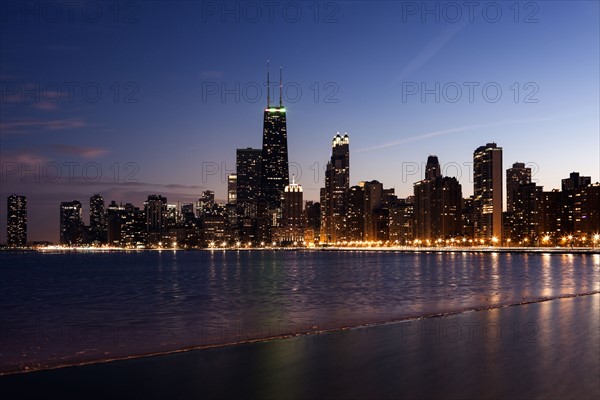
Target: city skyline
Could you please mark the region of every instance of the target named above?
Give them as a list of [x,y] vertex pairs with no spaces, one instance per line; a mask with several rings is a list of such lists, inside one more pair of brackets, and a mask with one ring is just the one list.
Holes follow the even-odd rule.
[[[313,200],[303,200],[303,188],[294,179],[281,188],[272,187],[263,176],[263,153],[272,158],[269,147],[287,136],[284,121],[281,129],[276,129],[278,118],[273,124],[271,113],[278,115],[285,110],[281,104],[277,109],[266,108],[263,149],[237,149],[237,170],[228,176],[226,202],[219,202],[212,190],[205,190],[195,203],[168,202],[166,197],[156,194],[148,194],[140,220],[135,217],[140,210],[135,204],[111,201],[106,209],[102,194],[93,194],[89,199],[89,225],[85,225],[82,203],[78,200],[60,202],[59,241],[60,245],[105,244],[119,246],[167,246],[179,242],[192,247],[206,247],[207,243],[221,243],[235,246],[272,243],[305,243],[337,244],[356,241],[387,242],[407,245],[420,238],[428,244],[440,238],[482,243],[510,245],[511,238],[517,239],[519,245],[532,241],[558,244],[566,235],[597,240],[599,211],[597,205],[600,184],[576,172],[561,180],[561,190],[543,191],[543,187],[531,181],[531,169],[518,162],[503,170],[502,148],[493,143],[480,146],[473,151],[473,195],[464,196],[461,186],[456,177],[444,176],[437,154],[428,156],[424,169],[424,179],[413,182],[413,192],[404,198],[398,197],[394,188],[387,188],[379,181],[361,181],[354,187],[349,180],[350,163],[349,136],[337,134],[331,142],[332,154],[327,166],[324,186],[321,190],[317,226],[309,221]],[[13,223],[7,225],[7,235],[17,247],[35,240],[27,240],[27,196],[13,194],[6,199]],[[242,176],[242,197],[238,196],[238,173]],[[589,220],[574,224],[578,212]],[[218,205],[223,211],[211,217],[212,209]],[[287,164],[284,157],[271,162]],[[207,235],[215,235],[220,239],[206,239]],[[201,236],[191,232],[201,228]],[[181,229],[178,233],[171,232],[173,228]]]
[[[3,17],[2,38],[13,38],[0,46],[0,78],[2,82],[2,128],[0,133],[2,168],[0,198],[15,193],[25,194],[30,202],[31,239],[56,238],[56,221],[45,223],[61,201],[86,198],[97,191],[118,202],[141,204],[149,193],[161,193],[174,201],[193,202],[204,190],[213,189],[217,199],[227,199],[227,177],[236,167],[236,155],[229,146],[259,148],[262,119],[257,114],[266,100],[264,60],[286,67],[283,97],[287,112],[290,171],[303,186],[304,200],[318,201],[329,153],[325,150],[335,132],[348,132],[353,141],[351,183],[378,179],[403,198],[411,193],[413,181],[424,178],[425,159],[432,154],[438,155],[444,175],[457,177],[465,196],[472,192],[472,147],[496,140],[504,149],[504,165],[522,162],[532,169],[532,179],[547,190],[560,187],[560,180],[574,170],[600,181],[598,146],[598,34],[596,2],[572,2],[566,7],[551,3],[542,3],[534,17],[521,7],[518,19],[507,4],[499,21],[491,22],[478,12],[473,21],[463,18],[458,21],[406,13],[401,4],[380,3],[387,13],[360,3],[343,2],[330,9],[323,6],[316,23],[312,10],[304,10],[303,19],[294,24],[279,15],[273,23],[226,20],[218,14],[206,15],[200,4],[186,4],[189,12],[178,15],[185,30],[175,29],[167,42],[153,27],[173,11],[141,3],[135,21],[114,23],[108,10],[97,24],[85,20],[60,26],[65,29],[55,32],[53,21]],[[293,46],[264,46],[264,38],[283,26]],[[223,38],[222,43],[241,51],[224,54],[216,44],[204,40],[207,32]],[[42,68],[31,54],[44,54],[55,50],[64,56],[48,59]],[[370,34],[363,37],[353,30],[371,16]],[[6,227],[6,203],[0,201],[0,227]],[[497,86],[504,93],[499,101],[489,98]],[[91,97],[96,86],[103,91],[98,102]],[[89,39],[95,42],[94,53],[84,49]],[[469,99],[469,87],[477,88],[472,103]],[[490,86],[489,97],[482,97],[482,87]],[[457,86],[463,96],[453,103]],[[58,88],[63,93],[60,99],[51,96]],[[341,46],[332,46],[332,41],[343,38]],[[5,242],[5,230],[0,228],[0,241]],[[142,63],[150,69],[128,68]],[[295,98],[294,89],[301,88],[302,96]],[[312,61],[305,61],[304,53],[313,55]],[[80,88],[91,88],[85,98]],[[52,35],[36,35],[49,29]],[[62,178],[56,180],[57,165]],[[502,66],[509,59],[511,68]]]
[[[261,158],[256,165],[256,167],[250,167],[253,172],[257,166],[260,172],[258,176],[242,178],[242,182],[246,179],[255,179],[254,183],[256,192],[250,199],[252,204],[249,209],[243,205],[246,200],[243,197],[240,203],[246,211],[242,211],[241,217],[247,212],[252,215],[260,210],[261,201],[273,202],[278,195],[282,198],[284,192],[283,188],[289,186],[289,179],[296,176],[289,172],[287,157],[287,125],[286,120],[287,108],[283,106],[282,91],[282,81],[280,80],[279,86],[280,94],[278,106],[272,106],[269,97],[267,99],[267,107],[264,109],[263,144],[262,148],[257,149],[249,148],[240,148],[236,149],[236,169],[226,171],[229,172],[226,176],[224,184],[214,187],[208,187],[202,186],[202,192],[210,191],[214,194],[213,203],[217,203],[224,204],[231,203],[231,189],[232,179],[235,179],[236,194],[234,203],[238,204],[237,193],[238,182],[237,177],[240,168],[240,155],[243,159],[248,157],[252,158],[254,153]],[[440,164],[437,155],[428,154],[427,162],[415,163],[412,162],[403,167],[402,172],[406,174],[407,180],[410,184],[410,179],[416,179],[419,177],[425,180],[434,178],[450,171],[454,171],[458,172],[459,176],[446,176],[446,178],[455,180],[465,201],[477,191],[472,189],[478,186],[475,184],[478,174],[476,171],[477,165],[476,159],[478,158],[477,153],[483,151],[490,146],[495,147],[496,143],[493,142],[477,148],[474,153],[474,161],[464,162],[462,166],[466,171],[470,173],[468,177],[468,185],[461,185],[465,178],[460,165],[456,163],[452,162]],[[494,174],[501,177],[500,182],[496,181],[496,187],[500,188],[500,195],[502,210],[495,209],[495,220],[494,224],[496,228],[491,236],[496,237],[502,237],[503,235],[497,226],[504,223],[502,215],[498,215],[508,210],[510,212],[514,187],[511,189],[509,181],[520,177],[524,182],[539,188],[540,192],[545,187],[537,185],[538,181],[534,179],[531,170],[537,165],[530,163],[514,162],[510,168],[503,168],[503,147],[497,147],[500,151],[500,164],[496,165]],[[349,148],[349,136],[346,132],[342,137],[338,131],[331,143],[332,152],[330,160],[325,162],[325,167],[322,173],[322,185],[326,186],[331,185],[331,190],[339,192],[338,197],[344,192],[348,191],[352,183],[350,179],[349,157],[350,153]],[[268,132],[274,132],[276,137],[278,133],[283,133],[284,141],[274,146],[281,146],[283,152],[281,158],[273,161],[270,170],[275,171],[280,175],[275,179],[283,183],[275,185],[272,189],[266,189],[274,192],[269,196],[274,198],[267,201],[265,196],[259,195],[265,190],[266,180],[262,180],[264,168],[262,160],[262,155],[271,153],[269,141],[280,139],[268,138],[273,134]],[[321,207],[321,219],[320,217],[321,230],[320,234],[330,238],[334,243],[338,238],[345,241],[347,234],[346,230],[350,227],[345,221],[342,227],[339,222],[334,222],[333,216],[334,212],[331,210],[332,215],[326,214],[327,207]],[[82,220],[90,219],[91,238],[98,234],[93,232],[94,223],[92,223],[92,218],[96,221],[101,217],[94,214],[93,207],[84,207],[85,202],[79,204],[79,210],[77,211],[81,216]],[[180,213],[180,205],[192,204],[197,204],[202,200],[199,196],[190,195],[176,200],[170,203],[172,207],[177,207]],[[52,234],[50,238],[38,236],[38,231],[34,228],[33,233],[28,241],[47,242],[45,241],[61,243],[60,233],[56,239]],[[271,231],[268,234],[260,233],[260,226],[254,226],[255,231],[248,237],[252,241],[256,239],[257,241],[262,234],[262,241],[271,242]],[[320,193],[316,200],[324,204],[322,200],[332,201],[330,208],[338,208],[337,214],[340,214],[341,210],[346,210],[344,207],[340,208],[340,199],[336,200],[337,206],[333,206],[334,196],[328,200],[323,197],[323,188],[319,188]],[[112,198],[111,203],[135,207],[136,202],[130,199],[126,199],[115,202]],[[18,170],[15,175],[26,181],[29,175],[36,170],[31,170],[23,172]],[[388,188],[393,191],[395,195],[407,197],[413,196],[417,192],[413,191],[408,193],[397,193],[394,186]],[[556,190],[560,187],[564,190],[566,181],[570,178],[559,178],[561,185],[554,186],[551,190]],[[303,203],[312,202],[316,202],[313,197],[303,197]],[[486,234],[479,235],[476,227],[473,236],[475,238],[488,236]],[[225,199],[214,196],[218,192],[225,192]],[[432,172],[430,162],[433,158],[437,164]],[[219,171],[217,167],[217,171],[209,171],[210,175],[215,172],[223,176],[224,171]],[[63,231],[62,224],[62,210],[61,217],[58,222],[60,228],[59,231]],[[328,223],[333,223],[337,228],[326,228]],[[421,180],[413,181],[412,186],[416,185],[425,181]],[[588,177],[584,177],[588,179],[587,183],[598,182]],[[40,179],[44,177],[34,175],[28,178]],[[283,178],[285,169],[288,169],[287,179]],[[79,200],[60,202],[67,203],[79,202]],[[12,193],[12,195],[19,195],[23,196],[23,193]],[[357,185],[362,185],[365,181],[359,181]],[[508,176],[515,173],[517,177]],[[572,171],[571,175],[579,173]],[[311,172],[318,172],[311,168]],[[506,181],[503,177],[506,172]],[[98,192],[91,197],[99,195]],[[300,167],[300,175],[303,173]],[[375,176],[375,182],[379,182]],[[241,185],[249,185],[246,182]],[[152,195],[146,194],[144,195],[149,197]],[[301,183],[300,180],[294,184]],[[5,226],[8,228],[8,221]],[[279,118],[283,118],[280,123]],[[520,171],[515,171],[516,167]],[[462,190],[464,186],[467,190]],[[417,233],[419,228],[415,228]],[[247,154],[245,157],[241,154]],[[8,240],[7,234],[5,239]],[[249,161],[241,161],[243,163]],[[294,172],[298,172],[297,168]],[[324,225],[322,221],[326,221]]]

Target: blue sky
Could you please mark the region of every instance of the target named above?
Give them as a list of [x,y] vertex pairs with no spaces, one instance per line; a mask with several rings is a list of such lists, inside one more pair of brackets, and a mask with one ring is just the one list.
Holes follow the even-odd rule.
[[[79,199],[87,210],[88,197],[97,192],[106,199],[140,205],[149,193],[164,193],[171,203],[196,200],[203,189],[214,189],[218,198],[225,199],[225,175],[235,169],[235,148],[261,146],[262,111],[266,102],[266,60],[271,60],[271,80],[278,81],[279,66],[284,68],[290,161],[305,190],[305,199],[316,200],[330,150],[330,140],[338,131],[350,134],[351,184],[376,178],[403,197],[412,194],[412,184],[421,175],[409,173],[436,153],[448,175],[460,177],[465,197],[472,193],[470,162],[474,148],[493,140],[504,148],[504,168],[517,161],[532,163],[534,178],[547,190],[560,187],[560,179],[576,170],[599,181],[599,36],[599,2],[591,1],[479,2],[471,17],[463,2],[284,2],[271,10],[262,2],[119,2],[76,1],[72,8],[61,2],[29,3],[1,2],[0,53],[0,154],[2,158],[0,241],[5,237],[6,196],[14,191],[29,196],[30,240],[58,240],[58,202]],[[272,98],[278,100],[276,81]],[[431,91],[422,98],[422,89]]]

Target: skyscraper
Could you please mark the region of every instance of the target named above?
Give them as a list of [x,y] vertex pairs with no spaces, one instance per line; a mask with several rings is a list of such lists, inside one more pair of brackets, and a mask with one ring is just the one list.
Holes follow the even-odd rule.
[[378,219],[379,214],[378,211],[382,209],[383,191],[383,184],[376,180],[367,182],[363,181],[358,184],[364,191],[364,231],[363,236],[365,241],[375,241],[379,240],[378,231]]
[[261,157],[262,153],[262,149],[245,148],[247,149],[237,149],[236,154],[237,195],[237,203],[240,209],[240,215],[244,218],[256,219],[256,209],[260,191]]
[[228,204],[237,204],[237,175],[235,174],[232,174],[228,175]]
[[462,195],[461,186],[456,178],[442,176],[439,162],[437,156],[428,156],[425,179],[414,184],[414,191],[415,205],[414,209],[415,217],[415,233],[417,238],[434,240],[451,238],[461,235],[462,229],[461,225]]
[[414,211],[413,202],[414,196],[409,196],[407,199],[401,199],[397,198],[389,204],[389,240],[395,244],[406,245],[409,241],[413,239]]
[[415,201],[414,208],[414,216],[415,220],[414,229],[415,237],[422,240],[432,238],[431,229],[432,231],[432,209],[431,209],[434,185],[434,181],[426,179],[414,183],[413,188]]
[[146,202],[144,203],[145,209],[147,239],[149,244],[155,245],[161,242],[167,230],[167,221],[168,217],[167,210],[167,200],[165,197],[158,195],[149,195]]
[[515,162],[511,168],[507,169],[506,173],[507,205],[507,212],[511,213],[515,213],[516,197],[520,185],[529,184],[531,181],[531,168],[526,168],[524,163]]
[[236,154],[237,195],[237,201],[239,220],[239,239],[245,243],[249,243],[257,242],[257,208],[260,191],[261,158],[262,154],[262,149],[244,148],[246,149],[237,149]]
[[292,183],[284,188],[282,217],[280,227],[276,228],[277,236],[276,241],[285,244],[304,242],[304,219],[302,205],[303,207],[303,194],[302,187],[292,179]]
[[588,239],[600,232],[600,183],[590,184],[577,188],[573,197],[573,233],[579,236],[584,236],[588,235]]
[[121,216],[121,224],[120,245],[124,247],[134,248],[143,247],[145,246],[146,234],[146,223],[144,211],[136,207],[129,203],[126,203],[122,211],[120,212]]
[[591,184],[591,176],[582,176],[577,172],[571,172],[569,178],[561,179],[561,188],[563,192],[565,191],[577,189],[581,187],[586,186]]
[[350,187],[348,192],[347,223],[348,239],[351,241],[361,241],[364,239],[365,217],[365,194],[364,187],[359,185]]
[[322,205],[322,211],[324,218],[324,226],[322,226],[326,241],[331,242],[343,241],[348,239],[347,226],[348,193],[349,189],[349,138],[347,134],[342,137],[339,133],[332,139],[332,152],[330,161],[327,164],[325,175],[325,201]]
[[[114,200],[110,202],[107,208],[106,218],[107,228],[107,240],[110,246],[120,246],[122,242],[123,230],[123,222],[125,218],[125,208],[121,205],[117,204]],[[144,227],[144,231],[146,231],[145,226]]]
[[84,241],[84,226],[82,218],[82,207],[81,202],[76,200],[69,202],[61,202],[60,207],[60,244],[69,246],[76,245],[81,245]]
[[543,209],[543,187],[539,186],[532,182],[519,185],[514,194],[513,223],[513,234],[511,240],[523,240],[527,239],[529,243],[534,243],[535,240],[539,239],[541,232],[542,223],[540,214]]
[[214,191],[210,190],[205,190],[202,194],[197,203],[196,208],[196,212],[198,217],[200,217],[204,214],[210,212],[215,204]]
[[[271,238],[271,228],[277,225],[281,210],[281,204],[285,186],[289,186],[289,173],[287,139],[286,110],[282,103],[282,82],[280,69],[280,93],[279,106],[270,106],[270,92],[268,88],[267,105],[264,111],[263,126],[263,136],[261,162],[259,209],[259,234],[261,241],[270,242]],[[267,73],[267,87],[269,88],[269,77]]]
[[320,241],[319,240],[320,235],[321,213],[321,207],[319,202],[307,201],[305,206],[304,213],[304,220],[305,242],[308,244]]
[[96,194],[90,197],[89,220],[90,231],[89,231],[91,243],[101,244],[107,242],[107,230],[105,208],[103,197],[99,194]]
[[20,195],[14,194],[7,197],[7,243],[9,247],[21,247],[26,246],[27,242],[27,197]]
[[183,203],[181,204],[181,208],[180,215],[181,213],[182,223],[185,225],[192,222],[195,218],[194,209],[194,204],[192,203]]
[[474,226],[475,238],[487,240],[494,238],[501,241],[502,235],[502,215],[503,207],[502,184],[502,147],[497,147],[496,143],[488,143],[484,146],[478,147],[474,152],[474,165],[473,169],[474,179],[474,200],[473,204],[474,208]]
[[436,177],[441,176],[441,169],[439,161],[437,156],[433,155],[429,155],[427,161],[425,175],[425,179],[428,180],[434,180]]

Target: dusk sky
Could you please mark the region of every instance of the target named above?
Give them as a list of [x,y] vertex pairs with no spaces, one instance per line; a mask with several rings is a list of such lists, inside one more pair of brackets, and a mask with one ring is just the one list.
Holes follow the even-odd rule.
[[[86,225],[90,195],[100,192],[108,205],[111,200],[141,206],[148,194],[163,194],[170,204],[196,201],[204,189],[214,190],[218,199],[226,199],[226,175],[235,171],[235,148],[261,147],[263,110],[266,104],[266,62],[270,59],[273,102],[278,102],[279,67],[283,67],[290,167],[304,188],[304,200],[317,200],[332,137],[339,131],[350,136],[350,185],[375,178],[404,198],[412,193],[412,184],[422,176],[414,172],[432,153],[438,156],[446,175],[459,177],[464,197],[473,193],[471,161],[476,147],[492,141],[503,147],[504,170],[517,161],[532,164],[534,179],[547,190],[560,187],[560,180],[575,170],[597,182],[600,178],[599,63],[599,3],[595,1],[481,2],[471,10],[464,3],[368,1],[281,3],[270,12],[269,3],[168,1],[104,2],[74,0],[72,7],[63,2],[1,2],[0,27],[0,145],[2,169],[0,196],[0,243],[6,239],[6,197],[14,192],[28,196],[29,240],[58,240],[59,202],[77,199],[83,203]],[[422,13],[426,6],[434,13]],[[422,97],[422,88],[431,92]]]

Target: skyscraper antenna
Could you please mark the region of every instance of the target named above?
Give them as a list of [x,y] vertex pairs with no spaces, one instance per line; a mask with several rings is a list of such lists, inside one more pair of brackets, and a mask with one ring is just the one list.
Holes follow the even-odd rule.
[[280,67],[280,91],[279,106],[282,107],[282,67]]
[[270,106],[270,88],[269,69],[269,60],[267,60],[267,108],[271,107]]

